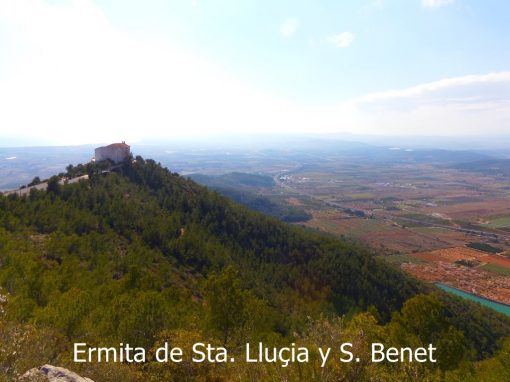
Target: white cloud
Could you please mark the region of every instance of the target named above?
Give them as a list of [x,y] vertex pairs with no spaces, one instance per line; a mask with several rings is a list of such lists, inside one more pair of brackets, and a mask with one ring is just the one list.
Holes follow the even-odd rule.
[[422,0],[421,3],[423,7],[430,8],[437,8],[445,6],[453,3],[455,1],[453,0]]
[[337,106],[336,113],[345,113],[349,115],[352,126],[356,126],[357,132],[374,133],[424,135],[476,135],[507,134],[510,118],[510,72],[500,72],[480,75],[473,75],[449,78],[402,89],[398,89],[368,94]]
[[335,35],[330,36],[326,38],[327,42],[328,42],[334,45],[339,48],[346,48],[350,46],[354,40],[355,36],[352,32],[342,32],[342,33]]
[[294,18],[287,18],[282,24],[280,28],[280,32],[283,37],[285,38],[289,38],[293,36],[297,31],[299,27],[300,24],[298,19]]
[[[444,102],[447,95],[453,96],[457,94],[463,98],[462,96],[471,93],[470,99],[474,96],[478,99],[482,98],[498,96],[508,100],[509,96],[508,89],[510,85],[510,72],[497,72],[480,75],[469,75],[465,76],[448,78],[411,87],[402,89],[398,89],[381,92],[372,93],[359,98],[357,102],[371,102],[387,100],[410,99],[412,98],[421,100],[425,97],[441,98]],[[496,92],[493,86],[502,86],[506,88],[506,91]]]

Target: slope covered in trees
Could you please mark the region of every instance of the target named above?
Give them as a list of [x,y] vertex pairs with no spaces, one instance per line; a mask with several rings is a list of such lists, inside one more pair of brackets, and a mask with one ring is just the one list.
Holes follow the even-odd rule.
[[251,209],[267,215],[275,217],[282,221],[291,223],[302,222],[310,220],[312,215],[302,208],[288,204],[285,200],[271,196],[257,194],[256,190],[260,189],[269,190],[274,189],[276,185],[273,178],[264,175],[241,173],[229,173],[223,175],[215,176],[211,176],[200,174],[191,174],[189,177],[196,182],[216,191],[222,195],[234,201]]
[[[474,366],[469,362],[501,351],[499,341],[510,334],[510,322],[496,313],[443,295],[420,295],[429,291],[425,287],[372,256],[364,248],[304,229],[287,225],[238,205],[190,180],[169,172],[153,161],[137,157],[135,161],[125,163],[116,173],[102,174],[92,165],[83,166],[90,180],[61,186],[54,177],[49,182],[47,191],[32,191],[28,197],[0,197],[0,294],[8,297],[0,308],[0,374],[15,376],[30,368],[48,362],[77,367],[69,361],[72,342],[85,342],[94,346],[114,346],[122,342],[151,349],[164,340],[188,346],[194,341],[205,340],[228,346],[236,351],[245,343],[262,341],[269,345],[287,345],[293,341],[322,345],[319,339],[357,337],[363,350],[372,338],[401,346],[425,344],[432,341],[442,344],[441,361],[436,365],[409,368],[387,365],[331,365],[332,380],[355,372],[367,377],[376,372],[401,378],[411,372],[441,378],[450,370]],[[211,365],[164,365],[148,363],[135,368],[122,365],[78,365],[97,380],[207,380],[231,380],[234,374],[254,380],[272,380],[281,369],[239,365],[221,368]],[[287,377],[293,380],[318,380],[314,364],[310,363],[306,370],[286,369]],[[367,336],[358,336],[366,329]]]

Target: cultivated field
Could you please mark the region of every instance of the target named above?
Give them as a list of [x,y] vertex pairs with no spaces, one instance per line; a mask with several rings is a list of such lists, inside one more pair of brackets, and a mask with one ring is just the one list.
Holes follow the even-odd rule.
[[510,269],[510,258],[497,254],[492,254],[465,247],[454,247],[413,254],[413,256],[419,259],[430,261],[456,262],[461,260],[477,262],[481,264],[491,264]]
[[[460,289],[502,302],[510,303],[510,257],[505,256],[510,253],[510,180],[500,176],[472,173],[426,163],[407,164],[387,163],[380,165],[373,163],[349,163],[331,160],[315,166],[307,166],[284,175],[279,174],[275,176],[281,191],[298,195],[304,195],[321,204],[320,208],[308,206],[313,218],[305,225],[362,242],[382,254],[392,263],[401,264],[403,269],[426,281],[447,283]],[[472,249],[467,245],[488,250]]]

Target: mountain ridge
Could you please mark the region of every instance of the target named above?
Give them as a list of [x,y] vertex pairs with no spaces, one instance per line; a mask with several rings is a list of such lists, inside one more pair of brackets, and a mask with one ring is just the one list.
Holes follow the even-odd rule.
[[[34,325],[37,330],[56,330],[54,341],[61,337],[93,343],[113,344],[126,341],[150,347],[168,330],[199,330],[204,335],[231,344],[249,340],[262,340],[276,344],[287,340],[303,330],[309,318],[352,316],[367,310],[382,323],[394,323],[396,313],[409,301],[429,289],[390,266],[373,257],[367,249],[304,228],[291,226],[238,205],[216,193],[162,167],[154,161],[136,157],[134,161],[128,161],[116,172],[105,174],[91,164],[86,166],[90,180],[62,186],[52,177],[47,191],[33,191],[27,197],[9,196],[0,198],[0,251],[0,284],[9,294],[6,317],[14,325]],[[468,345],[490,354],[498,348],[497,340],[510,333],[510,324],[498,315],[484,310],[481,316],[466,320],[476,309],[471,305],[455,300],[458,307],[440,308],[447,323],[465,331]],[[30,367],[50,362],[54,360],[45,358]],[[230,291],[228,303],[222,302],[226,290]]]

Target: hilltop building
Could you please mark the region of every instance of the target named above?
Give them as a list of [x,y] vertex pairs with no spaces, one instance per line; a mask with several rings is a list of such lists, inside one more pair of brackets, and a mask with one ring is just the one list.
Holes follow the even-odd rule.
[[122,143],[114,143],[107,146],[99,147],[95,149],[95,161],[97,162],[106,160],[110,160],[115,163],[119,163],[123,161],[130,156],[130,146],[123,141]]

